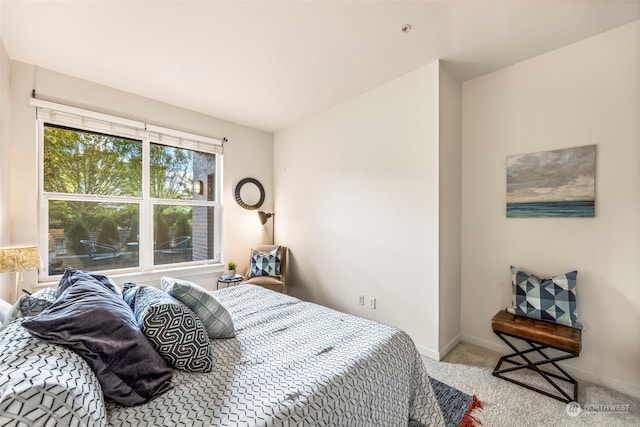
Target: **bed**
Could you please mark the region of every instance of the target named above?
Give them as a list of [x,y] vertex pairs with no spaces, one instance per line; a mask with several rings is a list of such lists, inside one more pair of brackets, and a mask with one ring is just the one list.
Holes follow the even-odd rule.
[[103,396],[100,382],[82,357],[62,345],[37,338],[25,328],[26,322],[37,317],[17,319],[5,326],[0,334],[0,425],[181,426],[443,426],[444,422],[421,358],[408,334],[393,327],[340,312],[252,285],[240,285],[210,293],[227,309],[233,320],[234,338],[209,340],[213,366],[210,372],[191,372],[181,369],[173,369],[170,388],[139,405],[125,406]]

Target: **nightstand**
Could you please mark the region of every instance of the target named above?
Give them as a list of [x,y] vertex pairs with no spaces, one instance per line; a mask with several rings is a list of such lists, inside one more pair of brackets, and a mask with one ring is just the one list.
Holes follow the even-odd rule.
[[220,284],[225,284],[226,286],[225,287],[233,286],[238,284],[244,280],[244,276],[237,274],[232,277],[228,278],[225,278],[228,276],[221,276],[217,281],[216,289],[219,289]]

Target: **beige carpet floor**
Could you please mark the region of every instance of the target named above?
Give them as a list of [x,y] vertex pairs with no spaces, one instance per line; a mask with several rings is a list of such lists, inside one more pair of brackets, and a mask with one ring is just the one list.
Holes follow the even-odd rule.
[[[567,411],[567,404],[503,380],[492,375],[493,369],[501,354],[467,343],[461,343],[440,362],[423,357],[427,370],[432,377],[471,395],[475,394],[484,405],[484,409],[475,411],[473,415],[480,420],[484,427],[592,426],[597,427],[615,427],[640,426],[640,400],[604,387],[579,380],[579,390],[578,401],[581,407],[580,411]],[[540,387],[547,387],[545,381],[537,374],[528,371],[527,373],[518,373],[518,378],[526,382],[533,383]]]

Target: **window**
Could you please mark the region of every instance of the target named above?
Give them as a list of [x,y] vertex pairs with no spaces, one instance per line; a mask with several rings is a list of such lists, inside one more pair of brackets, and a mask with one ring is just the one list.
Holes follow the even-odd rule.
[[40,218],[41,253],[48,253],[49,266],[42,276],[46,279],[61,274],[66,267],[90,270],[146,271],[178,264],[188,265],[219,261],[221,211],[218,173],[222,160],[222,142],[172,130],[41,101],[34,101],[37,107],[40,145],[42,156],[41,169]]

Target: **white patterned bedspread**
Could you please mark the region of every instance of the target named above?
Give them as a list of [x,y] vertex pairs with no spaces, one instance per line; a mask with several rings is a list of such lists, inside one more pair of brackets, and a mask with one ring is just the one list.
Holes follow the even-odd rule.
[[174,371],[173,389],[138,407],[124,407],[107,401],[108,421],[113,426],[350,426],[376,427],[416,425],[445,426],[422,361],[412,341],[407,334],[393,327],[343,313],[250,285],[241,285],[214,292],[231,313],[237,333],[235,338],[211,341],[214,354],[214,370],[208,374]]

